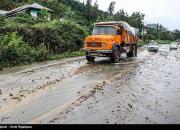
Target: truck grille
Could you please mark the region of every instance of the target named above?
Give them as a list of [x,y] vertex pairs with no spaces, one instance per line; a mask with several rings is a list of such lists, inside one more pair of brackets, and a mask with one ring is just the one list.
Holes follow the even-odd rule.
[[91,43],[87,43],[87,47],[101,47],[102,46],[101,43],[93,42]]

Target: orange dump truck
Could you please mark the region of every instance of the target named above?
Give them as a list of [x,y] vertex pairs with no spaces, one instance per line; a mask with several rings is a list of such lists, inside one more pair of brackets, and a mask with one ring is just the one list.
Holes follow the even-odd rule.
[[137,48],[138,36],[137,37],[138,31],[139,30],[132,27],[127,23],[123,21],[115,21],[111,22],[100,22],[95,24],[93,31],[91,36],[86,37],[84,43],[84,47],[83,49],[86,53],[86,59],[91,62],[93,62],[97,56],[102,57],[111,57],[112,62],[117,62],[120,60],[122,52],[127,54],[127,57],[136,57],[137,55]]

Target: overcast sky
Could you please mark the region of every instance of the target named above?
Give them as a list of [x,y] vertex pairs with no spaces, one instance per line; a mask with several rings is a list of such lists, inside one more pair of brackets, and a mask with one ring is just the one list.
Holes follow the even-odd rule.
[[[116,3],[115,11],[117,11],[120,9],[124,9],[128,14],[132,14],[132,12],[134,12],[138,11],[145,14],[145,23],[160,23],[164,26],[168,28],[169,30],[180,29],[180,0],[97,0],[98,2],[99,6],[100,9],[106,11],[111,1],[115,1]],[[93,1],[93,4],[96,0],[91,0]],[[85,1],[87,0],[84,0]]]

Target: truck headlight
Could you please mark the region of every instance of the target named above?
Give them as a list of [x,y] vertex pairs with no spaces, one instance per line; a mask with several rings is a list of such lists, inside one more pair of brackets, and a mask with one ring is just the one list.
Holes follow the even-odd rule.
[[100,46],[105,47],[106,47],[106,44],[105,43],[101,43],[103,44]]

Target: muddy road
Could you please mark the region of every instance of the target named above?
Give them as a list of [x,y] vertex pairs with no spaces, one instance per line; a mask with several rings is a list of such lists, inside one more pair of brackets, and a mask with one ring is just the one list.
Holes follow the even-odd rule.
[[0,123],[3,124],[11,123],[16,124],[79,124],[137,124],[141,123],[148,124],[170,123],[171,124],[180,123],[180,53],[180,49],[173,51],[169,51],[169,47],[166,45],[162,45],[158,53],[148,52],[145,47],[138,50],[138,58],[127,59],[125,55],[120,62],[115,64],[111,63],[108,58],[98,58],[95,63],[91,64],[87,63],[84,57],[71,58],[60,61],[53,61],[35,64],[13,68],[0,71]]

